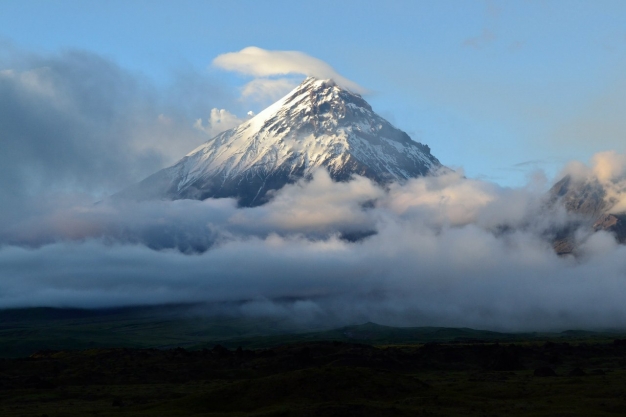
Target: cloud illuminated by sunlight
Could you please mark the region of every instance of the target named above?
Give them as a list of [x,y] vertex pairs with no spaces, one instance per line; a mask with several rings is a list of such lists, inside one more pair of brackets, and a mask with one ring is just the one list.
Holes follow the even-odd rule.
[[[299,51],[289,51],[267,50],[257,47],[252,46],[244,48],[240,51],[221,54],[214,59],[212,64],[221,69],[235,72],[256,78],[243,87],[243,96],[251,96],[257,99],[264,97],[275,99],[285,94],[294,87],[293,80],[283,77],[298,75],[312,76],[322,79],[332,79],[338,84],[356,93],[363,94],[367,92],[365,88],[341,75],[328,63]],[[277,79],[271,77],[282,77]]]

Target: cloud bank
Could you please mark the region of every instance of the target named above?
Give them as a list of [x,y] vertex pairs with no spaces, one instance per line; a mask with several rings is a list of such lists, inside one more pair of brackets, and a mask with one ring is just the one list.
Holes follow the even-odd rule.
[[[284,187],[267,206],[238,209],[232,199],[196,201],[190,200],[129,203],[105,201],[95,205],[80,202],[70,207],[46,208],[16,224],[2,229],[0,303],[1,307],[42,306],[100,307],[181,302],[238,302],[242,313],[253,315],[290,315],[300,310],[308,323],[345,324],[367,320],[396,325],[464,326],[504,330],[542,330],[623,327],[626,319],[623,297],[626,292],[626,249],[607,233],[597,233],[581,242],[579,258],[557,256],[551,248],[550,229],[566,220],[566,214],[556,209],[546,213],[535,183],[519,190],[503,189],[493,184],[467,179],[457,172],[417,179],[384,190],[361,176],[347,183],[334,183],[323,169],[310,181]],[[356,240],[344,237],[368,231]]]
[[[579,257],[558,257],[551,248],[553,236],[571,220],[563,208],[546,206],[547,180],[538,174],[522,188],[504,188],[489,182],[466,178],[462,172],[448,172],[382,188],[362,176],[343,183],[334,183],[325,171],[276,192],[271,202],[258,208],[239,208],[231,199],[132,202],[114,201],[101,196],[158,168],[171,145],[187,152],[195,138],[206,138],[206,133],[192,126],[197,114],[215,108],[208,103],[176,113],[159,92],[113,64],[94,55],[74,52],[52,57],[35,57],[3,64],[0,79],[0,124],[3,128],[0,159],[0,308],[33,306],[96,307],[187,302],[217,303],[236,302],[242,314],[286,316],[308,323],[335,325],[371,321],[394,325],[463,326],[501,330],[555,330],[571,328],[626,327],[626,250],[609,233],[579,230]],[[597,154],[591,165],[571,164],[565,171],[593,177],[609,184],[620,184],[626,158],[618,153]],[[203,128],[224,128],[237,117],[217,109]],[[617,186],[613,195],[622,203],[624,195]]]

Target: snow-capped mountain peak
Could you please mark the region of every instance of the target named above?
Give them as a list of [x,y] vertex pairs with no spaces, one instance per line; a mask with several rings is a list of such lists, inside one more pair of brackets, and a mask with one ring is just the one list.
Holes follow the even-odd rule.
[[373,111],[370,105],[359,95],[339,86],[335,82],[308,77],[297,87],[285,96],[258,114],[237,127],[219,134],[189,153],[176,164],[153,175],[139,184],[140,194],[153,197],[205,199],[211,197],[237,197],[241,205],[258,205],[268,200],[267,192],[309,175],[318,168],[325,167],[333,179],[340,181],[349,179],[353,174],[363,175],[381,183],[424,175],[441,166],[438,160],[430,154],[429,147],[414,141],[405,133],[397,129]]

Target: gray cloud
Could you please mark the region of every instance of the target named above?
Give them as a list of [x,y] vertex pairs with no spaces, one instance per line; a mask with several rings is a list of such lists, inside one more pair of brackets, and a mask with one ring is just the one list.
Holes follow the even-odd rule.
[[4,180],[19,188],[50,187],[52,181],[68,186],[90,187],[103,184],[119,184],[133,177],[132,169],[144,171],[160,163],[159,154],[134,152],[130,138],[132,114],[137,114],[136,108],[142,106],[137,101],[144,93],[136,82],[110,63],[100,58],[86,53],[73,52],[57,58],[36,60],[30,69],[5,69],[0,76],[1,118],[3,137],[2,165],[12,176],[3,176]]
[[79,191],[93,195],[106,195],[146,176],[178,158],[207,139],[206,134],[192,127],[194,120],[210,113],[212,97],[224,98],[220,91],[200,76],[190,72],[176,75],[170,87],[160,90],[110,61],[88,52],[70,51],[55,55],[43,56],[6,49],[0,56],[0,211],[7,215],[30,208],[46,195],[62,192],[75,193]]
[[[43,212],[4,232],[4,246],[0,251],[3,280],[0,284],[0,307],[45,305],[91,307],[180,302],[237,302],[239,314],[297,317],[302,322],[339,324],[367,320],[390,324],[464,326],[508,330],[540,330],[580,327],[594,328],[623,326],[626,313],[621,299],[626,289],[626,248],[617,245],[613,237],[603,232],[583,239],[580,258],[560,258],[552,251],[547,229],[568,219],[562,211],[540,213],[543,194],[531,185],[523,189],[506,189],[451,173],[435,178],[420,178],[384,191],[361,177],[347,183],[333,183],[322,170],[310,182],[291,185],[278,192],[274,200],[263,207],[238,209],[232,199],[219,200],[129,203],[105,201],[97,205],[64,207],[55,212]],[[340,229],[373,230],[377,233],[356,243],[340,239]]]
[[[626,284],[623,276],[625,248],[616,245],[613,238],[603,234],[594,236],[584,249],[590,256],[583,262],[553,255],[548,243],[529,232],[516,232],[500,238],[475,225],[435,230],[417,221],[387,221],[379,225],[378,234],[358,243],[350,243],[336,238],[312,239],[298,234],[258,236],[251,235],[223,236],[221,242],[202,254],[187,255],[175,250],[154,251],[139,243],[131,244],[103,239],[65,240],[43,246],[36,250],[10,246],[0,251],[0,263],[3,267],[0,303],[4,306],[45,305],[89,307],[174,302],[215,302],[247,300],[242,307],[246,314],[279,314],[299,306],[308,306],[313,319],[333,320],[338,323],[364,319],[393,324],[450,325],[513,330],[622,326],[626,317],[622,302]],[[286,297],[297,300],[289,304],[270,301]]]

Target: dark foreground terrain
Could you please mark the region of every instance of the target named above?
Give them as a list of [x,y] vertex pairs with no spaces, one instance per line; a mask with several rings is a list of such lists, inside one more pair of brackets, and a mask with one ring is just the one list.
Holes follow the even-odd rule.
[[0,359],[0,416],[341,416],[626,416],[626,340],[573,339],[568,342],[524,341],[507,342],[475,341],[377,346],[336,341],[292,343],[267,349],[227,349],[219,345],[209,349],[93,349],[70,351],[41,351],[24,358]]
[[601,333],[585,331],[568,331],[557,333],[505,333],[464,328],[426,327],[392,327],[369,323],[338,328],[299,326],[284,317],[250,317],[234,314],[223,314],[224,308],[217,309],[204,305],[171,305],[170,306],[138,307],[95,310],[75,309],[35,308],[0,310],[0,358],[25,357],[39,350],[74,350],[98,348],[150,348],[165,349],[179,347],[195,350],[221,345],[233,349],[240,346],[247,349],[258,349],[293,343],[325,341],[352,342],[376,345],[412,345],[433,342],[464,342],[480,340],[485,341],[512,342],[557,340],[609,340],[626,337],[624,330],[606,331]]

